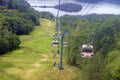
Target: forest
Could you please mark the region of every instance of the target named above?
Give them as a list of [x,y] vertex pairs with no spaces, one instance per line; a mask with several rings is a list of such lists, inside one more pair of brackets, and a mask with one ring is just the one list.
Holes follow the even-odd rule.
[[36,11],[32,8],[31,8],[29,3],[28,3],[24,0],[0,0],[0,54],[2,54],[9,51],[13,50],[19,47],[20,41],[19,37],[17,36],[20,35],[24,35],[29,34],[33,29],[34,31],[34,26],[40,25],[39,19],[40,17],[52,19],[53,17],[53,15],[47,12],[41,12],[41,13],[37,11]]
[[[68,43],[69,45],[67,49],[65,49],[65,54],[63,55],[66,55],[67,63],[70,65],[79,67],[80,69],[83,73],[83,80],[120,80],[120,65],[119,61],[120,57],[119,51],[120,53],[120,15],[107,15],[105,14],[101,15],[93,14],[89,14],[91,15],[79,16],[72,16],[66,15],[60,18],[61,26],[62,24],[61,31],[64,32],[69,32]],[[95,54],[93,58],[90,59],[81,57],[81,47],[83,44],[87,44],[92,41],[93,41],[94,51]],[[94,33],[94,35],[91,35],[91,33]]]

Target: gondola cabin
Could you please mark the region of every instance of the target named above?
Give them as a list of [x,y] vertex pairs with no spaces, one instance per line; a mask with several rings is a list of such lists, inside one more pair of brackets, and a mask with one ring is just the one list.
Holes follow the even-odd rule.
[[86,44],[82,45],[82,48],[81,57],[86,58],[92,58],[94,54],[93,47],[94,46],[89,44]]
[[67,44],[69,43],[65,42],[63,43],[64,47],[67,47],[69,45]]
[[56,40],[52,42],[52,46],[54,47],[58,47],[59,42],[57,41],[59,40]]

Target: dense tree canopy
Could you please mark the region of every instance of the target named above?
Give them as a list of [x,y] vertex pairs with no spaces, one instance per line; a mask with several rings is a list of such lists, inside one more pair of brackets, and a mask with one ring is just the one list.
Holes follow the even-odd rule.
[[[67,59],[67,63],[71,65],[78,66],[83,72],[84,75],[86,75],[87,80],[118,80],[120,79],[120,75],[117,74],[120,74],[119,70],[120,68],[120,64],[117,63],[119,62],[118,60],[120,57],[119,51],[120,49],[120,15],[102,15],[90,14],[92,15],[78,16],[68,16],[68,15],[60,17],[61,25],[62,25],[61,30],[63,32],[68,31],[70,35],[68,38],[68,41],[69,45],[67,49],[65,51]],[[81,57],[81,47],[83,44],[87,44],[91,42],[92,41],[93,43],[95,56],[91,59],[85,59]],[[92,37],[91,35],[94,31],[94,35]],[[115,69],[113,70],[111,72],[111,69]]]
[[11,33],[13,32],[7,31],[9,30],[5,28],[7,27],[4,27],[0,26],[0,54],[3,54],[4,53],[15,49],[18,48],[19,44],[20,44],[20,40],[18,36],[14,34]]
[[16,35],[28,34],[33,30],[35,25],[39,25],[39,19],[38,21],[39,17],[38,12],[31,8],[30,9],[30,5],[24,0],[0,0],[0,54],[3,54],[4,53],[15,49],[18,48],[19,44],[20,44],[20,40],[18,36]]

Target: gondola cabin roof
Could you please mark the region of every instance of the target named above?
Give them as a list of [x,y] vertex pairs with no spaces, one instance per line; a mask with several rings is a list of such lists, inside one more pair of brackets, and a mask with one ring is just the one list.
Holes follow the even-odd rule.
[[81,46],[83,47],[81,48],[92,48],[93,50],[93,45],[85,44]]
[[58,40],[54,40],[53,43],[58,43]]

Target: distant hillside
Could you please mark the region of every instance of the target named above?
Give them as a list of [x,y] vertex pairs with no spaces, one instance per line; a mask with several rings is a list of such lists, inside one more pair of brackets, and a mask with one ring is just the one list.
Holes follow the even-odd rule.
[[103,0],[76,0],[76,1],[88,3],[93,3],[98,2]]
[[120,4],[120,0],[76,0],[76,1],[88,3],[92,3],[104,1],[105,2],[117,4]]
[[81,11],[82,7],[80,4],[70,3],[63,3],[65,4],[60,4],[60,6],[58,5],[54,6],[54,8],[59,9],[62,11],[69,12],[76,12]]

